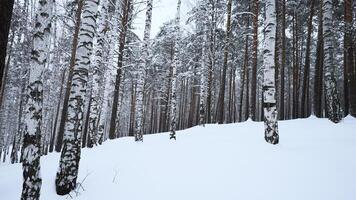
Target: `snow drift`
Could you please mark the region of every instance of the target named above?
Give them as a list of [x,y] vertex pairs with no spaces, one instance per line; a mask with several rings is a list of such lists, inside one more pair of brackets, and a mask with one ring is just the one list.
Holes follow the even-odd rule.
[[[325,119],[312,118],[279,122],[280,144],[275,146],[264,142],[263,123],[249,121],[235,124],[219,125],[207,125],[203,127],[197,127],[177,132],[177,141],[169,140],[168,133],[144,136],[144,142],[136,143],[133,138],[128,137],[106,142],[101,146],[90,149],[83,149],[78,180],[84,188],[78,188],[77,193],[70,194],[74,200],[115,200],[119,199],[132,200],[238,200],[352,200],[356,199],[356,118],[348,117],[338,124],[334,124]],[[0,200],[16,200],[20,198],[22,183],[22,169],[20,164],[0,164]],[[59,153],[54,153],[41,158],[41,172],[43,180],[41,194],[41,200],[52,200],[71,199],[69,196],[56,196],[54,181],[59,161]]]

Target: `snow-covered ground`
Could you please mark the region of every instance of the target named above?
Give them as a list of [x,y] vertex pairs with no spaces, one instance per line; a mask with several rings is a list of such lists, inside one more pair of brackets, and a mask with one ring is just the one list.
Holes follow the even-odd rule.
[[[247,121],[243,123],[223,125],[208,125],[204,127],[196,127],[178,132],[176,141],[169,140],[168,133],[144,136],[144,143],[135,143],[132,138],[123,138],[107,142],[103,145],[90,149],[83,149],[78,182],[82,182],[84,190],[79,190],[79,194],[72,194],[74,200],[208,200],[330,200],[356,200],[356,119],[348,116],[344,121],[336,125],[325,119],[317,119],[313,117],[308,119],[303,119],[280,122],[280,144],[276,146],[265,143],[263,136],[263,123]],[[0,200],[19,200],[22,184],[22,172],[21,165],[0,164]],[[41,171],[43,179],[41,194],[41,200],[72,199],[66,196],[62,197],[55,195],[54,180],[60,154],[55,153],[41,158]]]

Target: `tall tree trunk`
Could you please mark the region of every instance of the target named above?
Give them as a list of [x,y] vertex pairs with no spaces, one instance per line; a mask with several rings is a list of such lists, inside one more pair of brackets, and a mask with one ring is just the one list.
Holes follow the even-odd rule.
[[305,62],[304,71],[303,76],[304,74],[303,81],[302,95],[301,106],[301,111],[302,117],[308,117],[309,113],[308,114],[309,101],[308,96],[309,98],[309,84],[310,64],[310,57],[311,41],[312,25],[312,21],[314,14],[314,9],[315,1],[317,0],[311,0],[308,23],[307,32],[307,40],[306,47]]
[[[12,15],[13,10],[14,0],[1,0],[0,3],[0,25],[1,23],[0,30],[0,91],[2,90],[3,84],[2,86],[3,81],[2,81],[4,77],[6,53],[7,51],[8,38],[10,27]],[[2,103],[2,98],[0,95],[0,107]]]
[[222,74],[220,85],[219,94],[217,105],[217,111],[216,109],[217,115],[217,122],[220,124],[224,123],[224,112],[225,92],[226,78],[226,74],[228,62],[229,46],[230,41],[231,25],[231,16],[232,4],[232,0],[228,0],[227,7],[227,13],[226,32],[224,50],[224,56]]
[[337,123],[341,120],[341,110],[339,98],[337,90],[337,83],[335,77],[335,70],[336,66],[334,64],[334,57],[333,34],[333,9],[332,0],[323,0],[323,28],[324,42],[325,40],[324,47],[324,62],[325,70],[324,75],[325,79],[326,101],[326,112],[328,117],[332,122]]
[[69,100],[70,93],[71,89],[73,73],[73,69],[75,64],[77,51],[76,51],[78,43],[78,39],[80,27],[81,19],[81,15],[83,7],[83,1],[85,0],[78,0],[77,4],[77,9],[75,15],[75,27],[72,44],[71,57],[70,64],[68,70],[68,74],[65,93],[63,103],[61,116],[59,128],[57,135],[56,145],[55,146],[55,150],[56,152],[60,152],[62,148],[64,132],[65,130],[65,124],[67,115]]
[[279,140],[278,129],[278,125],[277,121],[278,115],[276,104],[275,87],[275,60],[274,62],[275,54],[275,41],[276,23],[275,0],[265,0],[266,6],[265,34],[264,46],[263,61],[264,68],[263,89],[263,103],[264,113],[265,135],[265,140],[272,144],[278,144]]
[[131,5],[131,0],[124,0],[123,9],[122,7],[123,12],[121,15],[120,29],[119,42],[118,62],[116,78],[115,82],[114,95],[110,122],[109,129],[109,139],[115,139],[117,135],[116,133],[115,135],[116,127],[117,114],[118,108],[119,90],[121,81],[121,77],[123,64],[123,56],[126,43],[126,37],[128,30],[129,16]]
[[286,33],[285,35],[286,27],[286,4],[285,0],[282,0],[282,10],[281,19],[282,23],[281,30],[282,49],[281,55],[282,53],[281,61],[280,74],[280,90],[279,113],[279,118],[283,120],[285,119],[285,78],[286,58]]
[[356,117],[356,68],[354,60],[354,46],[352,38],[353,10],[352,0],[344,0],[344,17],[345,25],[344,44],[345,48],[344,53],[344,104],[345,114],[350,114]]
[[151,27],[152,19],[152,6],[153,0],[147,0],[146,20],[145,23],[144,35],[141,48],[142,53],[140,59],[140,63],[138,72],[137,85],[136,91],[137,91],[136,101],[135,114],[136,112],[135,118],[136,116],[135,125],[135,141],[143,141],[143,107],[144,85],[146,73],[146,65],[149,54],[149,43]]
[[207,26],[208,25],[204,24],[203,31],[204,37],[203,35],[204,41],[203,39],[202,55],[200,71],[200,89],[199,108],[199,124],[204,126],[207,120],[206,119],[206,103],[208,84],[208,80],[207,82],[208,76],[208,72],[209,70],[206,63],[207,63],[207,42],[208,38],[207,31]]
[[257,64],[258,44],[258,25],[259,5],[259,0],[254,0],[253,11],[254,14],[252,22],[253,24],[253,35],[252,54],[252,65],[251,90],[250,103],[251,109],[250,107],[251,116],[252,120],[256,121],[257,120],[256,109],[256,105],[257,79]]
[[88,71],[90,64],[90,57],[92,53],[93,45],[93,38],[95,33],[97,6],[98,8],[98,0],[84,0],[83,11],[81,20],[81,24],[79,32],[77,51],[77,58],[73,70],[71,89],[69,98],[67,120],[66,126],[63,139],[63,147],[59,164],[59,168],[56,177],[56,192],[60,195],[66,195],[76,188],[81,149],[81,136],[83,125],[83,114],[88,78]]
[[[243,115],[244,111],[243,108],[243,104],[244,94],[248,92],[245,89],[245,85],[247,84],[246,79],[247,81],[246,77],[248,72],[247,73],[248,57],[248,37],[246,34],[245,39],[245,46],[244,59],[242,71],[241,76],[241,83],[240,102],[239,117],[239,121],[241,122],[246,120],[241,117],[245,116]],[[247,114],[246,112],[245,115]]]
[[33,46],[31,54],[29,78],[27,89],[27,94],[28,98],[26,103],[25,122],[23,145],[23,154],[22,158],[23,172],[23,185],[21,199],[24,200],[32,199],[36,200],[39,199],[42,180],[40,176],[40,172],[41,128],[42,116],[43,94],[42,74],[48,61],[47,52],[49,51],[50,41],[52,11],[53,5],[52,1],[41,0],[36,15],[35,22],[35,26],[33,38]]
[[299,70],[298,63],[299,65],[298,58],[299,57],[298,50],[298,30],[297,32],[298,27],[297,20],[298,20],[296,12],[294,10],[293,17],[293,51],[292,49],[293,55],[293,102],[293,109],[292,114],[293,118],[297,118],[299,116],[298,113],[299,96],[298,93],[299,87],[298,83],[299,77]]
[[172,72],[171,93],[171,97],[170,118],[170,139],[176,139],[176,119],[177,113],[176,115],[177,105],[177,99],[176,95],[177,83],[177,69],[179,66],[179,46],[180,36],[179,38],[180,30],[180,12],[181,0],[178,0],[177,5],[177,10],[175,22],[175,30],[174,36],[175,42],[173,55]]
[[65,74],[66,70],[63,70],[62,75],[62,79],[60,83],[61,83],[60,87],[58,103],[55,114],[56,116],[54,120],[54,123],[52,132],[52,136],[49,149],[49,152],[53,152],[54,147],[56,138],[59,139],[56,136],[57,127],[58,119],[58,118],[60,114],[60,108],[61,102],[63,91],[64,84],[65,78]]
[[319,0],[320,7],[319,12],[319,16],[318,35],[316,57],[315,65],[314,86],[313,106],[313,110],[314,114],[318,117],[323,117],[323,113],[322,104],[323,106],[322,97],[324,84],[323,83],[323,67],[324,48],[323,29],[323,14],[322,10],[323,0]]
[[108,0],[101,0],[98,11],[97,15],[99,16],[98,20],[97,35],[97,45],[95,53],[95,62],[92,68],[92,78],[93,80],[90,100],[89,117],[88,124],[89,122],[88,131],[88,147],[92,147],[92,144],[97,146],[98,140],[98,127],[97,125],[99,120],[100,106],[102,104],[102,100],[100,96],[100,88],[103,83],[103,73],[104,69],[103,56],[103,51],[105,47],[105,36],[108,29],[107,25],[108,7]]

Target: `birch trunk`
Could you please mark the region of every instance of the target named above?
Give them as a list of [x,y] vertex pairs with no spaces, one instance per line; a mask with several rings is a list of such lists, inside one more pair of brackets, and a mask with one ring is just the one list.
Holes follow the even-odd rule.
[[25,107],[26,108],[23,147],[22,161],[23,169],[23,185],[21,199],[24,200],[34,200],[39,199],[42,180],[40,174],[41,129],[43,97],[43,88],[42,77],[43,71],[47,63],[47,53],[49,49],[49,40],[51,32],[51,22],[53,5],[52,1],[40,0],[38,9],[36,14],[34,35],[33,36],[33,48],[31,54],[29,81],[27,88],[27,94],[28,98]]
[[173,56],[172,70],[171,97],[170,118],[170,139],[176,139],[176,113],[177,107],[176,109],[177,103],[176,91],[177,83],[177,69],[180,63],[178,55],[179,53],[179,43],[180,35],[179,37],[180,31],[180,12],[181,0],[178,0],[177,5],[177,10],[175,22],[175,30],[174,36],[175,42]]
[[96,23],[96,16],[98,4],[98,0],[85,0],[84,2],[80,29],[79,34],[75,65],[73,71],[71,90],[69,98],[69,103],[66,126],[64,134],[63,147],[60,160],[59,167],[56,178],[56,188],[57,194],[62,195],[68,194],[76,188],[76,184],[79,166],[81,147],[81,135],[83,124],[83,114],[88,78],[88,71],[90,63],[90,57],[92,53],[93,45],[92,41],[94,36]]
[[275,56],[274,53],[275,53],[276,19],[276,13],[275,0],[266,0],[266,9],[265,32],[263,60],[264,69],[263,88],[263,107],[264,113],[265,135],[265,140],[272,144],[278,144],[279,140],[278,129],[278,125],[277,121],[278,115],[276,104],[276,100],[275,77],[275,64],[274,60]]
[[98,11],[99,20],[98,18],[97,38],[97,42],[95,54],[95,61],[92,70],[93,82],[92,86],[91,101],[89,117],[88,143],[88,147],[92,147],[93,144],[97,145],[98,141],[98,124],[100,112],[100,106],[102,103],[100,96],[100,87],[104,84],[102,80],[103,78],[102,74],[104,70],[103,55],[103,51],[105,47],[105,38],[107,30],[108,30],[107,26],[107,22],[108,0],[101,0]]
[[148,57],[149,51],[149,43],[151,27],[152,17],[152,6],[153,0],[147,0],[147,6],[146,17],[144,35],[142,44],[141,48],[142,52],[140,59],[138,74],[136,93],[136,101],[135,112],[136,114],[134,135],[135,137],[135,141],[143,141],[143,105],[144,85],[146,73],[146,65]]
[[334,73],[335,72],[334,57],[334,49],[333,42],[334,38],[333,31],[332,25],[333,26],[332,0],[323,0],[323,24],[324,46],[324,70],[325,84],[326,106],[326,113],[328,117],[332,122],[337,123],[341,121],[341,110],[340,103],[338,95],[336,81]]
[[205,23],[204,26],[203,31],[204,37],[203,41],[201,67],[200,77],[201,81],[200,86],[200,91],[199,110],[199,124],[204,126],[204,125],[206,122],[205,118],[206,104],[207,92],[208,84],[207,80],[208,72],[208,68],[206,64],[207,58],[207,39],[208,41],[207,34],[207,28]]

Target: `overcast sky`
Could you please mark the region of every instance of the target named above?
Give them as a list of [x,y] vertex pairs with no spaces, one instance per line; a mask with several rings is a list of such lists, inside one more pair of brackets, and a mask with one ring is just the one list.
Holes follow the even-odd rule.
[[[153,12],[152,21],[151,38],[155,37],[163,23],[175,18],[177,2],[177,0],[153,0]],[[141,39],[143,38],[143,34],[145,18],[145,12],[144,7],[145,8],[143,4],[139,10],[143,10],[134,22],[134,26],[135,30],[134,31]],[[180,0],[182,1],[181,10],[181,24],[184,29],[189,29],[189,26],[186,26],[185,23],[187,19],[187,12],[193,7],[195,0]]]

